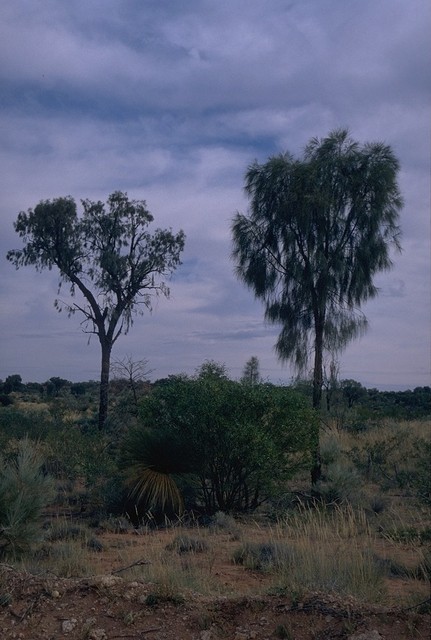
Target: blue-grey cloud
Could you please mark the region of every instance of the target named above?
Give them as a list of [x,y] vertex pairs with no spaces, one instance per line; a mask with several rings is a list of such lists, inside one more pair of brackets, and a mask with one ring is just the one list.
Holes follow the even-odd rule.
[[99,354],[97,340],[82,334],[78,317],[68,318],[52,309],[58,283],[55,272],[38,274],[29,268],[16,271],[4,258],[6,251],[21,244],[11,225],[19,211],[35,206],[39,200],[69,194],[76,198],[105,199],[114,189],[126,190],[132,198],[145,198],[158,227],[184,228],[187,238],[183,264],[171,281],[171,300],[157,299],[153,313],[138,319],[128,335],[118,339],[115,356],[128,353],[148,358],[157,378],[180,370],[192,373],[207,357],[225,362],[233,375],[239,375],[248,357],[257,355],[268,378],[289,380],[293,371],[277,362],[273,349],[278,327],[263,324],[263,307],[233,275],[229,227],[235,211],[247,211],[242,185],[247,164],[286,149],[299,155],[309,138],[341,126],[350,126],[352,136],[362,141],[382,140],[392,146],[401,163],[400,184],[406,204],[401,216],[403,253],[393,255],[394,269],[376,279],[382,294],[364,307],[370,323],[369,332],[341,355],[341,375],[383,386],[416,386],[428,382],[429,320],[429,123],[431,46],[428,41],[431,8],[426,0],[362,0],[316,0],[262,3],[258,0],[187,0],[183,3],[129,0],[77,0],[73,2],[18,0],[0,7],[0,80],[2,87],[0,165],[2,228],[0,239],[0,330],[2,354],[0,377],[19,372],[26,379],[46,379],[54,374],[75,380],[98,377]]

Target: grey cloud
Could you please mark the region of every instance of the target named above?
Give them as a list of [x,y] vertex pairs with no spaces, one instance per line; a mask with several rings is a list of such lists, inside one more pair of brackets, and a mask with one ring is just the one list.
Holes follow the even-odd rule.
[[242,189],[247,164],[287,149],[298,155],[310,137],[340,126],[349,126],[353,137],[363,141],[383,140],[393,147],[401,163],[400,183],[406,203],[402,214],[403,254],[394,256],[394,269],[377,280],[383,294],[365,306],[371,329],[359,342],[350,344],[342,358],[342,375],[381,384],[421,384],[428,366],[424,345],[429,343],[429,57],[431,52],[427,31],[428,3],[423,0],[364,0],[360,3],[323,0],[263,3],[259,0],[189,0],[183,3],[129,0],[103,0],[70,2],[18,0],[1,5],[1,45],[4,61],[1,72],[5,99],[1,110],[2,142],[0,149],[2,207],[0,249],[0,335],[2,339],[1,377],[20,370],[26,379],[46,379],[54,374],[72,379],[97,378],[99,355],[96,339],[88,346],[77,319],[56,314],[52,306],[57,284],[55,273],[36,274],[29,268],[16,272],[3,260],[6,250],[20,245],[11,225],[19,211],[35,205],[39,200],[69,194],[76,198],[104,199],[115,189],[127,190],[132,198],[145,198],[158,226],[183,227],[187,235],[184,263],[172,280],[170,301],[157,300],[153,314],[138,318],[129,335],[118,340],[117,351],[149,358],[159,377],[182,369],[191,373],[208,357],[224,361],[238,376],[245,361],[255,353],[271,379],[286,379],[291,373],[277,362],[273,349],[278,328],[263,325],[263,307],[233,275],[229,225],[235,211],[248,209]]

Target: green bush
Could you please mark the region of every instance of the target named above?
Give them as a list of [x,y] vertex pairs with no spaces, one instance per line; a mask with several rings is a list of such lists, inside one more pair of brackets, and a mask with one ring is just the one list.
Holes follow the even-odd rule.
[[310,452],[317,433],[315,417],[302,398],[290,389],[263,384],[246,386],[210,372],[194,378],[177,377],[156,388],[141,404],[142,426],[130,431],[123,445],[122,463],[138,501],[142,501],[147,509],[156,508],[181,510],[181,500],[188,495],[190,502],[185,508],[203,509],[207,514],[251,511],[277,492],[297,471],[310,466]]
[[53,496],[53,485],[51,479],[42,472],[43,461],[36,444],[24,438],[18,445],[16,453],[7,460],[0,459],[0,556],[9,553],[15,554],[26,550],[39,539],[40,529],[40,518],[42,510]]
[[41,440],[46,437],[51,427],[51,422],[48,412],[43,410],[30,410],[32,409],[22,410],[13,405],[6,407],[0,407],[0,451],[4,451],[9,440],[13,438],[20,439],[27,437],[32,440]]

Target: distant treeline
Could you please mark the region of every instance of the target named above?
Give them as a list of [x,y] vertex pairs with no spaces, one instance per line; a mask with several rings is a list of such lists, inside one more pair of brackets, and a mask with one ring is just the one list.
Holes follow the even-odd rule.
[[[323,389],[324,403],[328,411],[334,411],[342,407],[349,409],[355,408],[364,418],[383,417],[406,419],[422,418],[431,415],[431,386],[416,387],[412,390],[394,391],[381,391],[375,388],[368,389],[356,380],[340,380]],[[23,383],[20,374],[14,374],[0,381],[0,404],[6,406],[13,403],[18,392],[25,400],[38,399],[49,399],[61,396],[88,397],[96,397],[99,389],[99,383],[93,380],[80,382],[72,382],[59,377],[52,377],[44,383],[33,382]],[[141,393],[146,393],[152,388],[168,383],[175,375],[151,383],[145,380],[134,381]],[[307,380],[298,380],[291,385],[305,396],[311,399],[312,393],[312,383]],[[111,383],[111,389],[114,394],[126,392],[129,386],[127,379],[114,379]]]

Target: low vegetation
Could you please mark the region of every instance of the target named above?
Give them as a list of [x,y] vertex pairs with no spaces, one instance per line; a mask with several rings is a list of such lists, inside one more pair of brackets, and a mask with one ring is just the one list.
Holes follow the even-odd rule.
[[[309,482],[310,454],[316,434],[316,415],[311,409],[306,385],[288,389],[258,382],[232,382],[222,366],[207,362],[193,377],[174,376],[153,385],[136,383],[132,402],[128,386],[119,384],[112,394],[109,427],[102,435],[96,425],[97,390],[92,383],[78,387],[53,380],[52,385],[24,385],[15,378],[7,384],[11,402],[0,408],[0,444],[3,453],[0,468],[0,560],[34,573],[73,577],[106,573],[151,584],[148,602],[179,601],[191,593],[214,594],[286,594],[298,600],[312,590],[368,601],[426,607],[431,561],[428,549],[431,538],[430,497],[430,434],[425,416],[407,420],[385,414],[386,395],[378,412],[368,408],[369,394],[348,382],[349,395],[344,395],[340,385],[324,412],[320,438],[322,477],[312,491]],[[427,389],[410,394],[419,399],[415,411],[421,413]],[[123,410],[130,400],[134,410]]]

